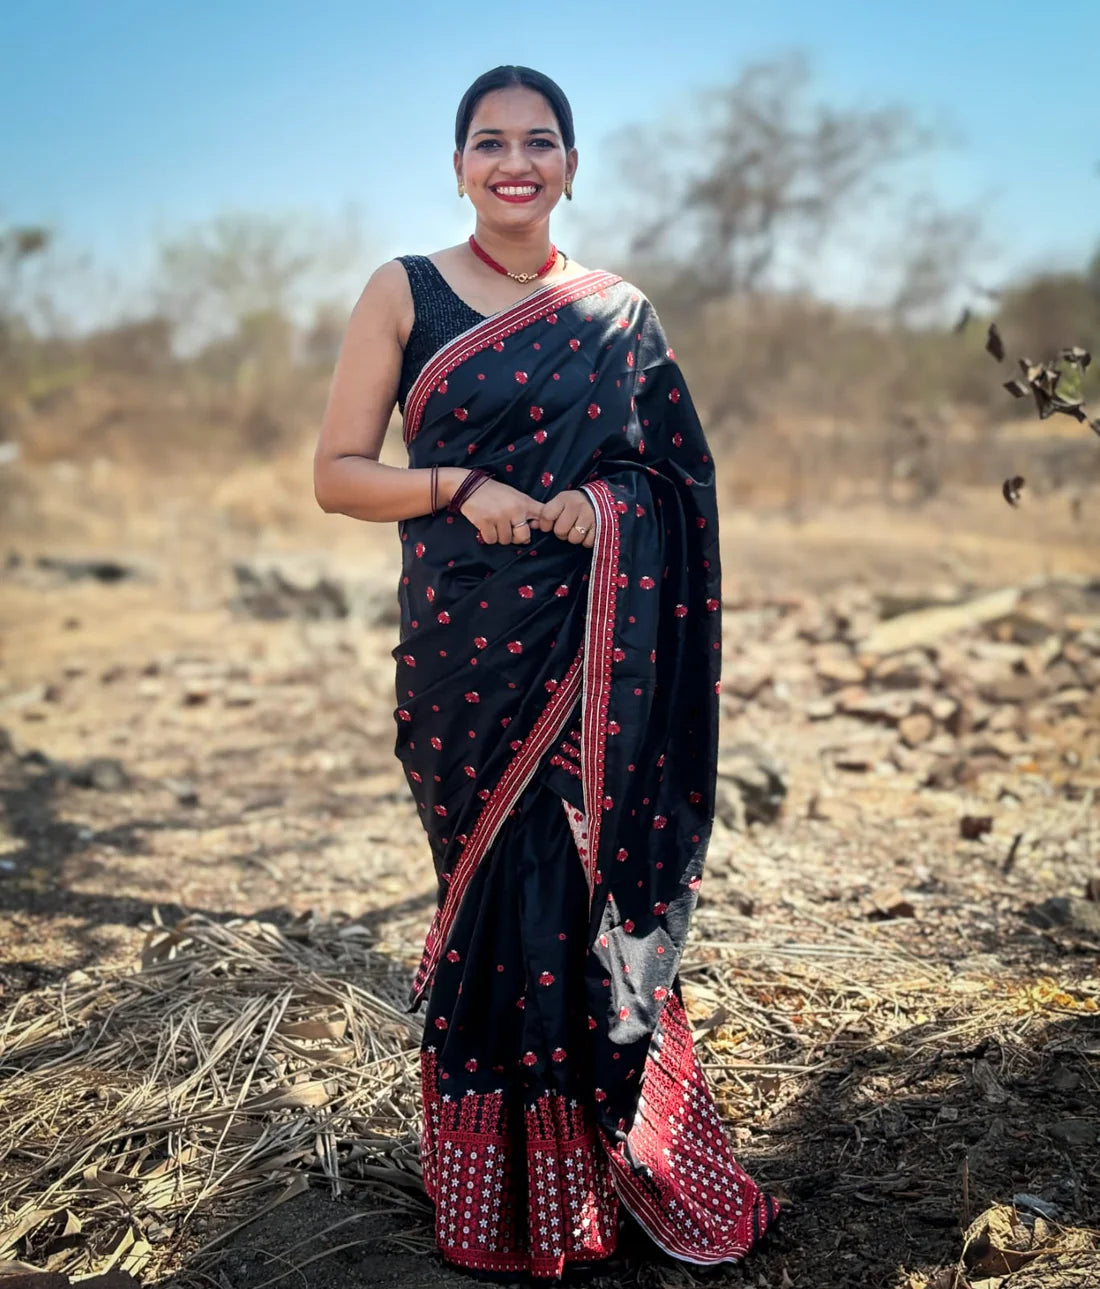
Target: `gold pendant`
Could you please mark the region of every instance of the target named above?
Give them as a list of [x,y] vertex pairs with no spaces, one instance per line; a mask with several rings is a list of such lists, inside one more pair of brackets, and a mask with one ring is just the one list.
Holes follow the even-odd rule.
[[538,277],[538,273],[517,273],[509,272],[508,276],[520,283],[524,284]]

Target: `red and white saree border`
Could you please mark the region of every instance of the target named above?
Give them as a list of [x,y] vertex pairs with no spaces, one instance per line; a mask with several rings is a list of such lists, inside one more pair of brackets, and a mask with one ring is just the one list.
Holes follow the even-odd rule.
[[604,793],[604,775],[614,641],[615,614],[620,552],[619,512],[609,485],[600,479],[582,486],[594,509],[596,520],[590,575],[584,646],[584,674],[581,721],[581,754],[582,786],[588,837],[586,853],[582,855],[591,896],[599,878],[597,868],[603,812],[614,804]]
[[602,270],[594,270],[554,285],[543,287],[517,303],[468,329],[440,349],[425,365],[411,387],[405,403],[403,422],[404,443],[410,444],[418,432],[428,398],[458,366],[470,358],[556,310],[618,282],[620,277]]
[[428,932],[422,958],[413,983],[412,999],[414,1006],[429,986],[458,914],[464,896],[478,866],[488,851],[508,814],[532,779],[543,755],[563,732],[582,689],[583,644],[567,672],[485,803],[452,871],[443,905],[436,913]]

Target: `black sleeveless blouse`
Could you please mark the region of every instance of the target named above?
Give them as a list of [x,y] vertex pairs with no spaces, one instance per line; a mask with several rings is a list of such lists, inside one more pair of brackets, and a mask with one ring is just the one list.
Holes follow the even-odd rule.
[[410,389],[425,364],[440,348],[458,335],[482,321],[486,315],[477,312],[456,294],[431,260],[424,255],[407,255],[397,257],[407,272],[414,306],[414,321],[405,346],[398,388],[398,405],[402,412]]

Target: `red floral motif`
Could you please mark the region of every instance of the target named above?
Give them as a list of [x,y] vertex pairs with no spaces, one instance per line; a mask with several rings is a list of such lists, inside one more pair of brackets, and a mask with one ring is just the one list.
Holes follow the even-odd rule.
[[569,588],[567,584],[560,584],[555,588],[554,595],[557,597],[563,597],[569,595]]
[[669,401],[675,404],[679,402],[681,396],[678,388],[674,387],[669,394]]
[[621,726],[616,722],[613,721],[608,723],[607,730],[608,734],[612,736],[619,734],[621,731]]
[[635,922],[631,919],[626,919],[623,923],[623,929],[625,933],[629,934],[633,932],[635,928]]
[[440,804],[438,804],[433,807],[434,812],[441,817],[447,817],[447,812],[446,807]]
[[517,383],[526,384],[528,379],[527,373],[522,371],[517,371],[515,374],[515,379]]
[[567,1051],[559,1046],[552,1051],[551,1058],[555,1063],[561,1063],[567,1059]]
[[720,602],[718,599],[708,598],[705,603],[707,610],[711,612],[717,611],[720,607]]
[[476,778],[477,772],[473,766],[469,765],[464,765],[463,769],[467,776],[471,778],[471,779]]
[[502,340],[497,340],[492,346],[494,350],[499,353],[503,351],[504,345]]
[[702,800],[702,794],[697,791],[691,791],[688,798],[691,804],[699,804]]
[[588,405],[587,412],[587,416],[591,419],[596,419],[600,414],[601,410],[599,405],[593,402]]
[[453,414],[458,421],[465,422],[468,417],[468,410],[462,406],[454,410]]
[[437,621],[441,624],[446,625],[450,623],[451,619],[449,612],[444,609],[437,614]]
[[447,392],[448,387],[448,383],[445,379],[436,387],[438,393],[443,394]]
[[528,585],[524,585],[518,588],[518,592],[521,597],[527,599],[533,598],[534,594],[534,590],[532,586]]
[[679,602],[674,609],[675,616],[679,618],[683,618],[687,616],[689,611],[687,606]]
[[515,655],[517,655],[523,652],[523,645],[521,641],[517,640],[513,640],[508,642],[506,647],[509,652]]
[[407,709],[398,709],[397,715],[399,719],[406,722],[411,721],[411,715]]
[[478,636],[474,638],[474,645],[479,649],[484,649],[487,645],[488,642],[486,637]]
[[547,471],[542,473],[540,481],[543,487],[550,487],[553,482],[554,476],[551,472]]
[[551,985],[555,982],[555,978],[554,974],[548,971],[545,971],[540,974],[538,982],[540,986],[546,987]]
[[536,422],[540,422],[544,414],[544,408],[538,405],[532,405],[529,410],[530,418]]
[[569,347],[574,353],[578,351],[581,343],[578,339],[574,338],[569,340]]
[[620,848],[617,853],[616,859],[620,862],[625,862],[629,856],[629,851],[625,848]]
[[471,1073],[475,1073],[478,1068],[478,1062],[476,1058],[470,1058],[465,1063],[465,1069]]
[[435,591],[433,587],[429,586],[425,590],[425,597],[429,603],[434,602],[435,596]]
[[664,986],[659,986],[653,990],[653,996],[656,1001],[663,1001],[668,995],[668,991]]
[[607,1092],[601,1088],[597,1087],[593,1091],[594,1100],[600,1103],[607,1101]]
[[668,906],[666,902],[662,901],[658,901],[653,906],[653,914],[660,916],[667,912]]
[[646,590],[654,588],[656,584],[653,578],[647,575],[643,575],[639,580],[639,587]]
[[617,647],[613,650],[612,655],[613,661],[618,662],[624,661],[626,656],[625,652],[621,647]]
[[696,892],[701,886],[701,876],[696,876],[689,879],[688,884],[689,889]]
[[402,655],[402,660],[408,667],[416,667],[416,660],[412,655],[408,654]]
[[630,1014],[630,1009],[625,1005],[620,1008],[618,1014],[619,1020],[625,1020],[629,1018]]
[[529,1050],[522,1056],[522,1063],[526,1066],[530,1067],[537,1064],[538,1059],[536,1054],[533,1051]]
[[552,693],[556,691],[559,685],[559,681],[553,677],[544,682],[544,687],[547,692]]
[[434,1024],[437,1029],[442,1030],[446,1030],[448,1027],[448,1022],[444,1017],[440,1016],[435,1018]]
[[458,950],[450,949],[446,955],[447,961],[451,962],[452,964],[457,963],[461,960],[461,955],[456,951]]
[[436,750],[441,750],[442,746],[442,740],[437,736],[431,736],[430,741],[431,746]]
[[414,547],[414,555],[419,558],[423,557],[426,548],[423,542],[417,542]]
[[469,703],[476,703],[480,702],[480,697],[478,691],[467,691],[464,696],[466,701]]

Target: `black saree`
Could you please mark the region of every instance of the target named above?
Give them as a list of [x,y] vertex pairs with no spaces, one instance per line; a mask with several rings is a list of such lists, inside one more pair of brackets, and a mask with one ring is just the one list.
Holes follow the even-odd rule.
[[437,1210],[437,1241],[446,1260],[476,1270],[558,1277],[567,1263],[605,1258],[615,1247],[621,1203],[668,1253],[699,1264],[739,1259],[759,1237],[777,1211],[734,1160],[691,1045],[677,974],[707,850],[715,793],[721,612],[718,524],[713,461],[679,369],[651,305],[635,287],[608,273],[594,272],[548,287],[462,333],[432,357],[411,387],[403,417],[410,466],[477,465],[540,500],[580,487],[598,517],[592,549],[533,530],[530,545],[486,545],[466,518],[445,513],[402,521],[401,634],[396,660],[397,748],[425,828],[439,881],[438,906],[412,988],[411,1008],[427,1002],[422,1074],[424,1178]]

